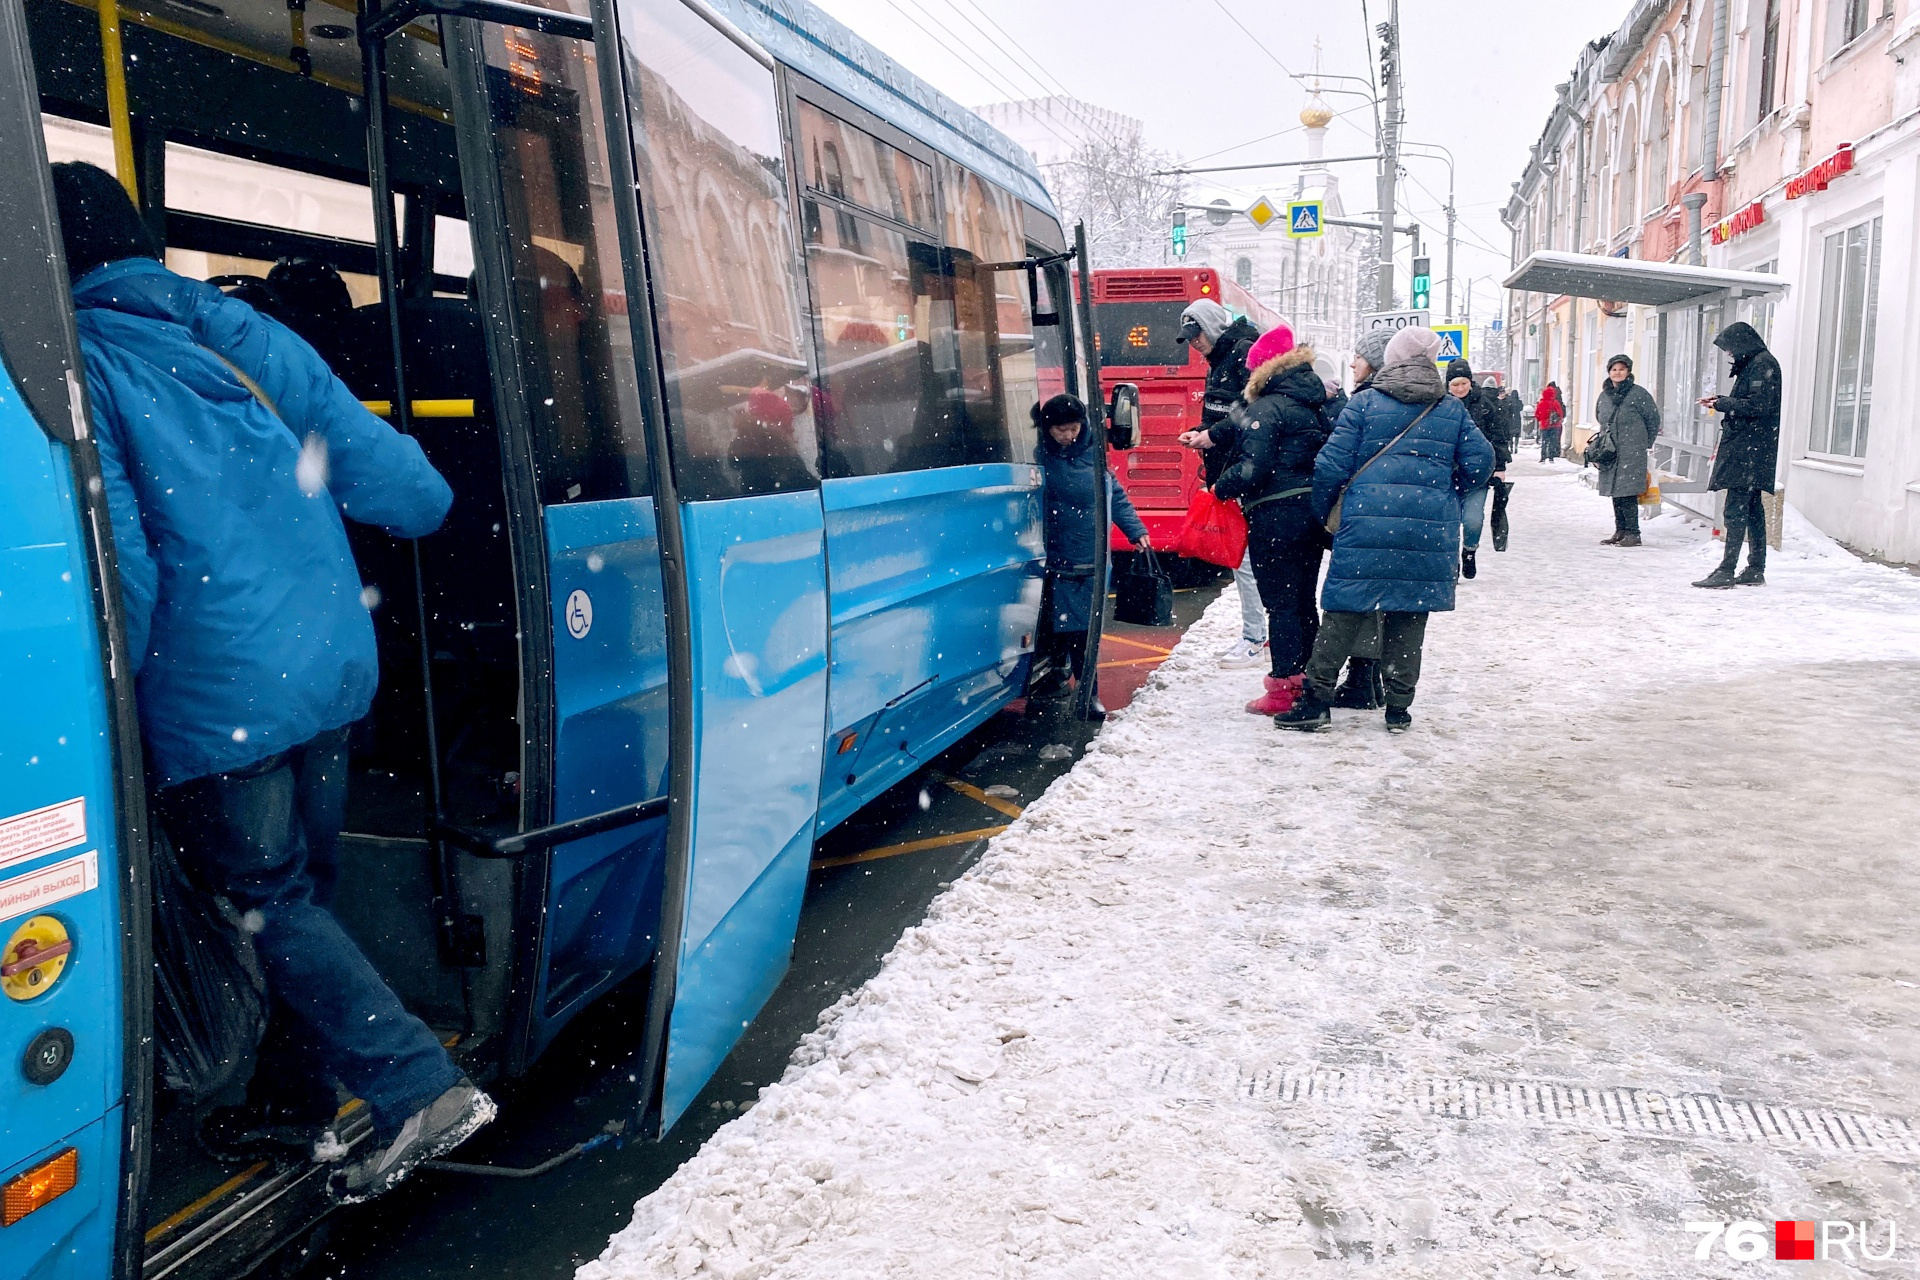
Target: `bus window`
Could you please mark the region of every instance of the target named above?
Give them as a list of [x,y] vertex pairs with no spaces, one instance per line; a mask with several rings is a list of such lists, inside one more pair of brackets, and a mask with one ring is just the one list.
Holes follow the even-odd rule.
[[1031,351],[1031,312],[1026,301],[1024,271],[992,271],[987,265],[1016,263],[1025,256],[1025,240],[1018,201],[949,160],[940,165],[954,297],[960,409],[967,462],[1030,461],[1032,437],[1029,409],[1035,403]]
[[662,373],[679,495],[695,500],[804,489],[818,485],[813,408],[800,336],[797,268],[789,226],[784,154],[773,74],[686,6],[655,0],[622,0],[619,7],[636,164],[662,350]]
[[536,329],[522,346],[522,377],[533,426],[535,457],[542,502],[548,505],[641,496],[650,490],[645,435],[606,155],[605,135],[595,74],[579,42],[526,30],[488,26],[486,36],[492,127],[519,311]]
[[812,103],[801,100],[798,112],[803,167],[808,188],[920,229],[933,228],[933,175],[932,168],[871,134],[833,116]]
[[823,468],[829,479],[953,466],[963,460],[948,410],[948,390],[952,385],[952,303],[945,298],[938,247],[888,226],[808,200],[803,210],[816,342],[822,364],[819,406]]

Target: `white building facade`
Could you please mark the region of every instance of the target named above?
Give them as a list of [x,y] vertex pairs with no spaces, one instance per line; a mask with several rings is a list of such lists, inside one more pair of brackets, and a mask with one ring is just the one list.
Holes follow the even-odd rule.
[[[1906,563],[1920,562],[1920,221],[1920,4],[1913,0],[1641,0],[1620,30],[1586,47],[1507,209],[1516,265],[1542,249],[1685,263],[1690,257],[1690,205],[1699,207],[1704,265],[1778,275],[1786,291],[1684,313],[1531,293],[1514,295],[1515,371],[1529,393],[1550,378],[1560,382],[1573,423],[1590,421],[1605,358],[1616,350],[1636,355],[1637,371],[1661,401],[1670,448],[1656,458],[1670,474],[1698,481],[1709,465],[1720,422],[1691,403],[1716,390],[1713,363],[1692,361],[1721,325],[1743,318],[1759,328],[1784,366],[1785,384],[1778,485],[1786,500],[1819,528],[1862,553]],[[1695,386],[1683,371],[1705,368]]]

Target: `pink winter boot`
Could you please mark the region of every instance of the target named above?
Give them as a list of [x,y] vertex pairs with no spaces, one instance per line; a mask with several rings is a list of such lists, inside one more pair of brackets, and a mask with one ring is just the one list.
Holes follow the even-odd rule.
[[1290,710],[1299,696],[1303,685],[1304,676],[1296,675],[1287,678],[1265,677],[1265,693],[1259,698],[1247,704],[1245,710],[1251,714],[1270,716],[1283,714]]

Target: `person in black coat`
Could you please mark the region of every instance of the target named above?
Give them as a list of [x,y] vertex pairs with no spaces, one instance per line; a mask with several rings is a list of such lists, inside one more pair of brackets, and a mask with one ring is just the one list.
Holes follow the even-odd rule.
[[[1488,497],[1496,483],[1503,483],[1505,469],[1512,459],[1512,441],[1507,435],[1498,410],[1489,391],[1477,386],[1470,364],[1464,358],[1449,362],[1445,375],[1449,393],[1461,400],[1471,419],[1493,450],[1496,460],[1495,473],[1488,483],[1462,495],[1462,527],[1461,574],[1469,580],[1477,576],[1477,553],[1486,523]],[[1505,538],[1497,529],[1496,542],[1504,548]]]
[[1240,501],[1249,521],[1249,557],[1267,613],[1271,667],[1264,695],[1246,706],[1250,713],[1274,716],[1292,708],[1320,622],[1314,596],[1327,538],[1310,505],[1315,459],[1331,432],[1325,382],[1313,365],[1314,349],[1295,345],[1292,330],[1282,323],[1264,335],[1250,350],[1250,375],[1244,395],[1248,408],[1240,418],[1230,458],[1212,489],[1217,497]]
[[[1782,369],[1755,329],[1745,322],[1734,322],[1716,337],[1714,345],[1732,356],[1733,387],[1727,396],[1703,399],[1700,404],[1725,416],[1708,488],[1725,492],[1725,549],[1720,567],[1693,585],[1709,588],[1764,584],[1767,541],[1765,512],[1760,495],[1775,489],[1782,397]],[[1747,570],[1734,575],[1743,539],[1748,545]]]

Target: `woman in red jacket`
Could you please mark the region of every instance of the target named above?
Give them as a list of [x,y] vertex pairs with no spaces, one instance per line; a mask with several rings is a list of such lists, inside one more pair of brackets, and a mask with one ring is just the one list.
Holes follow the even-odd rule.
[[1561,436],[1565,413],[1559,390],[1556,383],[1549,382],[1537,402],[1534,414],[1536,420],[1540,445],[1540,460],[1543,462],[1560,457]]

